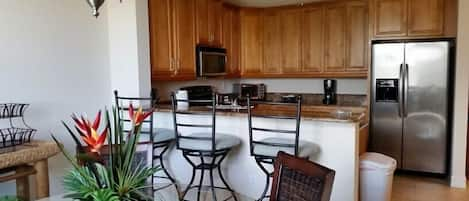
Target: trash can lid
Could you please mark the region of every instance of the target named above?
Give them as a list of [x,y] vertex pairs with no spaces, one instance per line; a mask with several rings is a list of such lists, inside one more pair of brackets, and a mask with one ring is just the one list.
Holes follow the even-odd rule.
[[384,170],[389,172],[393,172],[396,168],[397,164],[396,160],[388,156],[378,153],[369,152],[362,154],[360,157],[360,168],[369,169],[379,169]]

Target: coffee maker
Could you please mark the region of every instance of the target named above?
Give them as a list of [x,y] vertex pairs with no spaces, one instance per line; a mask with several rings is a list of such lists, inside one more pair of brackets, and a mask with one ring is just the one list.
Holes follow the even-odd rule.
[[336,92],[337,80],[327,79],[325,80],[324,81],[324,95],[323,104],[329,105],[336,104],[337,102],[336,96]]

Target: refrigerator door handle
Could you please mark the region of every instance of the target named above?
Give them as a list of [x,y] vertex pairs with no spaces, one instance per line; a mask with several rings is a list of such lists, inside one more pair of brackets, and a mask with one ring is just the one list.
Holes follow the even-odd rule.
[[398,113],[399,117],[403,117],[403,97],[404,91],[403,83],[404,77],[403,72],[404,74],[403,67],[404,64],[400,64],[399,79],[399,84],[398,105]]
[[408,95],[408,86],[409,78],[408,74],[409,66],[408,64],[405,64],[404,76],[403,81],[404,82],[403,86],[404,90],[403,95],[403,104],[402,102],[403,108],[403,117],[407,117],[408,113],[407,109]]

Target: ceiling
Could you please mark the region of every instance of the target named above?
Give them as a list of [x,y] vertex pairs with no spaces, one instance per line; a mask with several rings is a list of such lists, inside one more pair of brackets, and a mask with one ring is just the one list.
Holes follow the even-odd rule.
[[239,6],[248,7],[270,7],[288,5],[297,5],[303,3],[307,3],[321,1],[325,1],[323,0],[225,0],[225,1]]

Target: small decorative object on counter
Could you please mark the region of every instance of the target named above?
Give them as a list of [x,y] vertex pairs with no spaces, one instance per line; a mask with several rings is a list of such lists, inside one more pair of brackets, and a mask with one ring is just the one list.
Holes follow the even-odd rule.
[[[24,121],[24,113],[30,104],[12,103],[4,103],[0,105],[0,120],[4,120],[9,122],[9,127],[5,128],[0,128],[0,154],[10,151],[14,151],[16,146],[21,145],[25,143],[29,143],[37,130],[32,128]],[[19,127],[17,122],[21,122],[20,123]]]
[[[140,107],[136,112],[130,103],[129,110],[129,115],[132,122],[132,126],[128,132],[123,127],[119,122],[116,108],[113,109],[113,124],[110,123],[111,118],[108,110],[104,113],[105,118],[104,125],[100,127],[101,121],[101,112],[98,113],[94,121],[92,122],[82,116],[80,117],[73,115],[72,118],[76,125],[73,131],[66,123],[62,122],[76,144],[79,151],[76,158],[70,155],[52,134],[52,137],[59,147],[65,156],[74,167],[64,178],[65,189],[70,193],[66,197],[76,200],[89,201],[124,201],[137,200],[141,201],[152,200],[154,199],[142,191],[148,187],[147,180],[160,169],[157,167],[147,167],[146,164],[138,160],[135,156],[141,131],[141,123],[149,116],[153,114],[150,112],[144,113]],[[107,138],[108,150],[105,154],[101,152]],[[103,155],[106,155],[106,163],[105,165]],[[80,140],[80,137],[86,145],[86,148]],[[99,128],[103,129],[98,133]],[[110,125],[114,125],[113,130]]]

